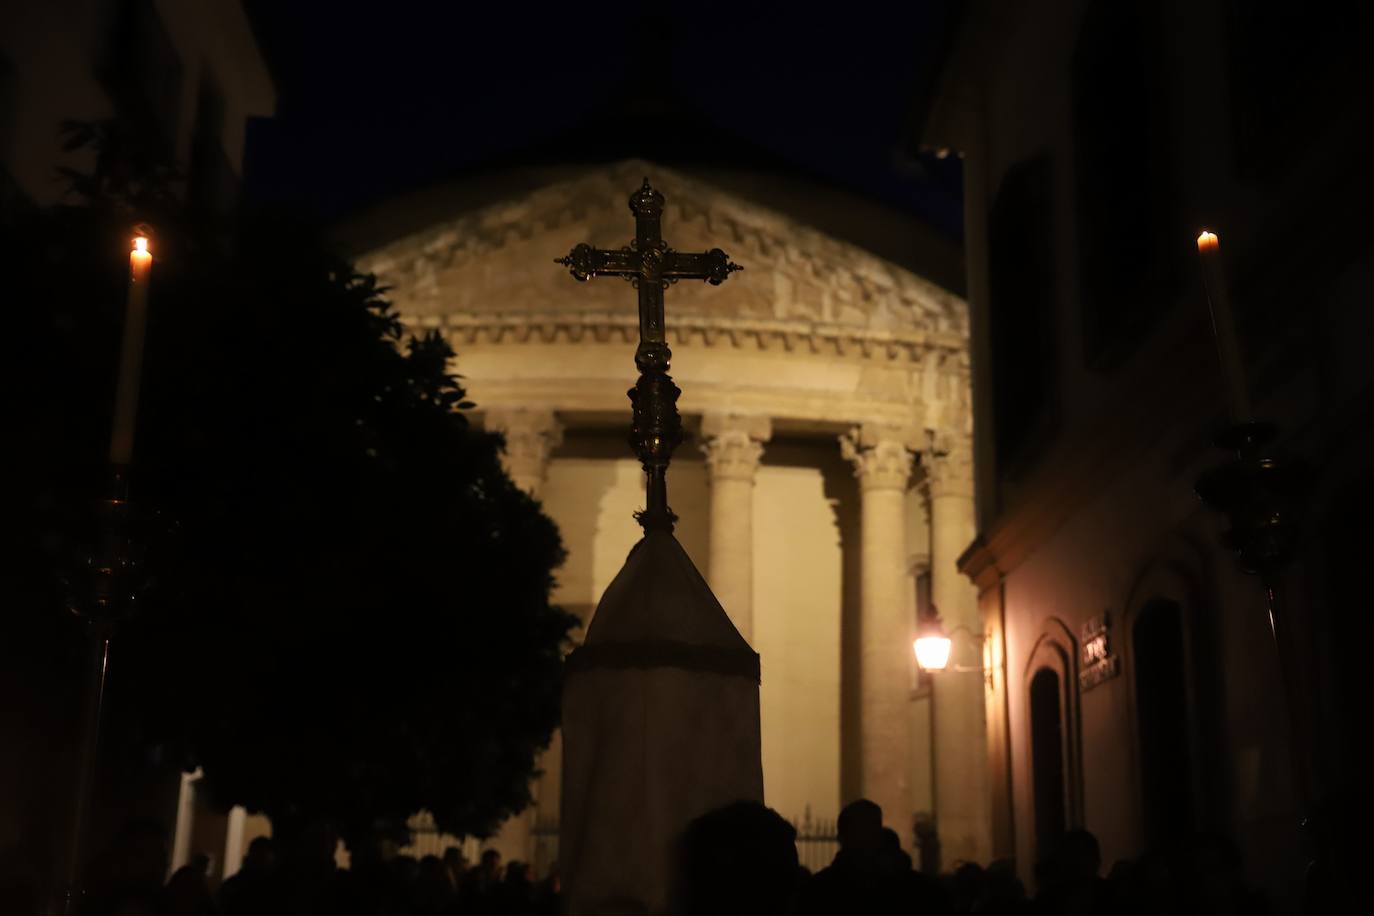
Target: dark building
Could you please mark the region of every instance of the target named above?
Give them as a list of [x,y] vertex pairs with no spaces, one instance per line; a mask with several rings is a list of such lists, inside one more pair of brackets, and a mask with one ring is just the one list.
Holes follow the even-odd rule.
[[[166,161],[176,163],[184,178],[187,204],[215,216],[234,205],[239,197],[246,120],[273,113],[276,94],[239,0],[179,0],[83,0],[69,3],[8,3],[0,16],[0,214],[61,202],[67,187],[57,168],[89,169],[91,150],[64,151],[63,121],[118,121]],[[26,676],[44,648],[12,643],[0,649],[0,746],[0,883],[6,891],[19,874],[57,875],[65,853],[75,767],[78,712],[74,702],[62,722],[49,721],[56,703]],[[173,767],[160,760],[144,768],[154,775],[134,793],[109,802],[93,821],[99,843],[127,814],[149,815],[166,830],[168,843],[196,801]],[[226,818],[219,814],[217,835],[184,835],[173,853],[173,864],[185,864],[192,849],[209,851],[224,866]],[[234,868],[242,840],[233,840]]]
[[1305,857],[1285,698],[1262,587],[1220,543],[1225,523],[1193,493],[1198,475],[1228,458],[1212,441],[1227,424],[1226,396],[1211,333],[1194,242],[1203,226],[1220,234],[1254,411],[1282,431],[1270,451],[1308,467],[1297,555],[1281,583],[1294,625],[1297,700],[1315,738],[1297,743],[1314,761],[1314,795],[1351,824],[1370,807],[1357,749],[1372,693],[1363,668],[1372,632],[1358,584],[1367,563],[1374,481],[1368,460],[1374,372],[1370,351],[1374,254],[1366,217],[1374,190],[1366,163],[1374,143],[1374,110],[1368,105],[1370,12],[1347,4],[1285,9],[1273,4],[1094,1],[1035,5],[971,3],[924,131],[925,143],[964,154],[980,534],[961,564],[980,589],[989,659],[988,736],[996,853],[1015,856],[1025,878],[1059,830],[1082,825],[1100,836],[1106,864],[1207,831],[1237,840],[1252,878],[1284,903],[1301,887]]

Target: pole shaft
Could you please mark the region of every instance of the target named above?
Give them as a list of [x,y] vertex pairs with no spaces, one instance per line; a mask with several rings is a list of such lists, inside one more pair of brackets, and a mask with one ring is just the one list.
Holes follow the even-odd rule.
[[75,802],[69,838],[63,909],[64,916],[74,916],[80,908],[80,901],[84,892],[80,880],[82,869],[82,850],[94,780],[95,762],[97,757],[110,645],[110,638],[107,632],[91,632],[90,670],[88,679],[81,749],[78,763]]
[[1297,665],[1297,649],[1295,638],[1279,584],[1273,576],[1266,576],[1263,582],[1271,631],[1279,664],[1289,726],[1289,743],[1294,782],[1301,808],[1305,812],[1310,811],[1316,794],[1312,756],[1312,732],[1308,718]]

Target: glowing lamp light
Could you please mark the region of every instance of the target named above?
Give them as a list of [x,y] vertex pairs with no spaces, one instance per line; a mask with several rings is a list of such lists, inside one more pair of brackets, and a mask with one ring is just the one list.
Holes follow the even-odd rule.
[[1219,246],[1218,236],[1214,233],[1207,230],[1203,230],[1197,239],[1197,245],[1200,252],[1211,252],[1217,250]]
[[913,646],[918,666],[925,671],[942,671],[947,668],[951,654],[952,642],[950,638],[942,633],[933,633],[918,637],[914,642]]
[[134,239],[134,247],[136,251],[142,253],[147,252],[149,243],[146,237],[139,236]]

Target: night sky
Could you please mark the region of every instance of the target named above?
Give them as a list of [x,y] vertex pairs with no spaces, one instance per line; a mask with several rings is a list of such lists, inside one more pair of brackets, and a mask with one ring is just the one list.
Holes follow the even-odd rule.
[[[960,162],[917,153],[914,127],[922,115],[953,19],[949,0],[873,5],[868,11],[835,4],[813,9],[793,3],[675,5],[647,15],[631,4],[424,3],[413,0],[379,3],[255,0],[247,4],[279,91],[278,115],[251,124],[245,169],[248,195],[256,202],[286,204],[330,222],[386,197],[520,161],[576,160],[577,134],[604,136],[607,158],[643,156],[676,165],[704,159],[763,163],[913,212],[951,238],[962,236]],[[649,98],[663,114],[646,128],[661,142],[647,145],[604,125],[626,124],[625,111],[642,109]],[[666,124],[686,124],[679,138]]]

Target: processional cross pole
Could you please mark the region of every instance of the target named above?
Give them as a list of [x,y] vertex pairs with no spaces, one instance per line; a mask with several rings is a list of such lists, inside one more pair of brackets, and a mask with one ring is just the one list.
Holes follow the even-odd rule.
[[635,516],[646,531],[663,530],[671,532],[676,518],[667,504],[666,471],[673,451],[682,440],[681,421],[675,404],[681,393],[668,374],[672,352],[666,342],[664,323],[664,290],[682,279],[695,279],[719,286],[732,272],[743,269],[718,248],[696,254],[673,251],[661,237],[661,220],[666,198],[645,179],[642,187],[629,197],[629,207],[636,220],[636,235],[630,244],[617,250],[601,249],[583,243],[555,262],[567,266],[574,279],[585,282],[599,276],[615,276],[628,280],[638,291],[640,341],[634,358],[641,375],[629,393],[634,413],[630,441],[642,463],[647,476],[646,509]]

